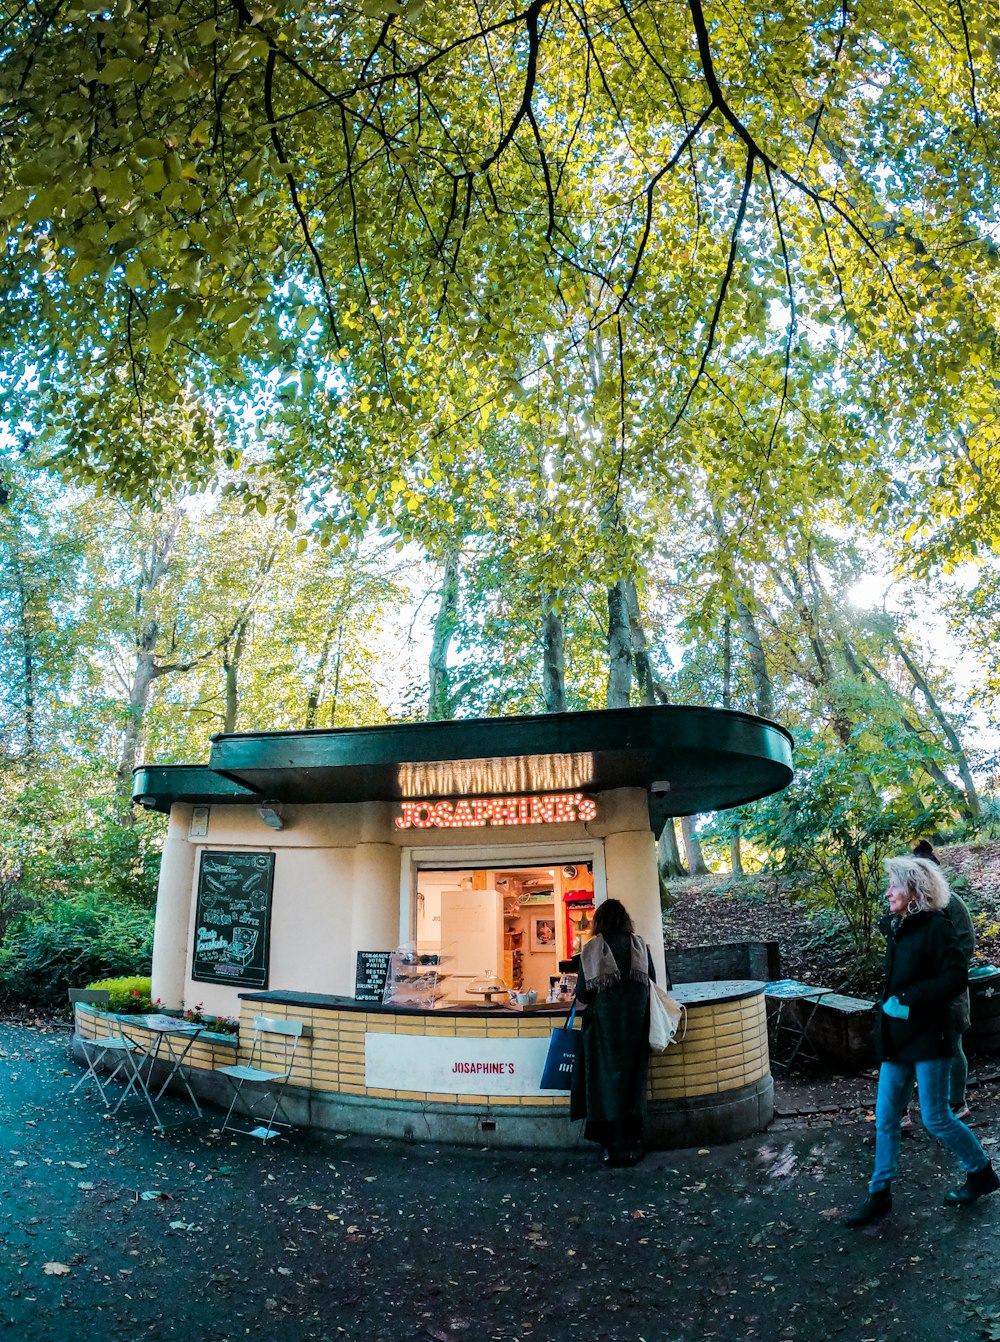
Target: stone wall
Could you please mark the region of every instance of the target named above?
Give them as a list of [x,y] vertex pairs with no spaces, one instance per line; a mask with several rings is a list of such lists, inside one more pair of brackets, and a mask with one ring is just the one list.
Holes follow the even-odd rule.
[[778,941],[752,941],[748,942],[732,942],[682,948],[668,951],[666,957],[671,980],[675,983],[745,979],[771,981],[781,978],[781,959]]

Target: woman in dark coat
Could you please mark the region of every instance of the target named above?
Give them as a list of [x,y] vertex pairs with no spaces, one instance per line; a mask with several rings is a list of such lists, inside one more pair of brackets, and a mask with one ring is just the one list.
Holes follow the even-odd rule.
[[631,1165],[642,1159],[642,1128],[646,1105],[649,1022],[649,981],[656,976],[645,940],[635,934],[630,916],[618,900],[608,899],[598,906],[594,915],[593,936],[573,962],[577,975],[576,999],[588,1008],[582,1015],[582,1045],[573,1073],[571,1091],[571,1118],[585,1120],[584,1137],[601,1145],[605,1165]]
[[877,1093],[875,1166],[865,1202],[845,1218],[848,1225],[861,1226],[886,1214],[892,1207],[891,1183],[896,1173],[900,1151],[899,1117],[916,1079],[924,1126],[955,1154],[966,1173],[966,1183],[945,1195],[946,1206],[966,1205],[1000,1187],[998,1177],[976,1137],[952,1112],[949,1103],[949,1075],[956,1044],[956,1023],[951,1001],[967,986],[967,963],[953,926],[944,911],[950,896],[948,885],[937,866],[918,857],[892,858],[886,864],[889,881],[887,895],[889,912],[879,925],[886,937],[885,981],[875,1035],[882,1060]]
[[[950,1073],[950,1105],[957,1118],[964,1120],[970,1115],[966,1094],[968,1075],[968,1063],[963,1049],[962,1034],[970,1028],[970,995],[967,987],[952,1004],[958,1036]],[[971,964],[976,946],[975,928],[969,910],[961,898],[952,889],[945,911],[954,928],[967,963]],[[913,856],[925,859],[940,867],[940,863],[929,841],[921,838],[911,851]]]

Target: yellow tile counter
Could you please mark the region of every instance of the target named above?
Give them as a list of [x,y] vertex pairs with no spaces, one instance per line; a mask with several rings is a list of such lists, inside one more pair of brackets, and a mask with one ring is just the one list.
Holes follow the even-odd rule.
[[[525,1012],[505,1007],[439,1008],[431,1011],[375,1005],[327,995],[271,991],[242,995],[240,1061],[246,1061],[254,1016],[267,1014],[302,1021],[305,1027],[288,1090],[288,1109],[299,1123],[322,1128],[433,1142],[532,1148],[566,1148],[581,1144],[581,1123],[570,1123],[568,1094],[542,1091],[537,1087],[551,1030],[566,1018],[566,1006]],[[773,1115],[773,1089],[769,1069],[763,982],[741,980],[676,986],[674,994],[688,1009],[684,1040],[650,1060],[647,1144],[651,1147],[673,1147],[733,1140],[765,1128]],[[233,1044],[210,1036],[191,1050],[192,1086],[199,1095],[222,1104],[227,1086],[213,1069],[233,1060]],[[92,1038],[101,1018],[85,1007],[77,1012],[77,1033]]]

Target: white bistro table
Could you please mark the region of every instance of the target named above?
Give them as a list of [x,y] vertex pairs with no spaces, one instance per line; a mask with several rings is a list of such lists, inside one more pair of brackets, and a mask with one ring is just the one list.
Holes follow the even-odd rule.
[[[189,1083],[185,1064],[194,1042],[205,1029],[204,1025],[191,1023],[167,1015],[119,1016],[121,1033],[137,1047],[129,1056],[130,1078],[112,1113],[116,1113],[131,1092],[145,1100],[153,1116],[155,1127],[163,1131],[165,1126],[157,1107],[170,1084],[176,1079],[182,1084],[199,1118],[204,1117]],[[164,1063],[166,1074],[158,1089],[154,1090],[153,1076],[157,1063]]]
[[[800,1055],[805,1060],[819,1060],[818,1050],[808,1035],[821,1003],[827,998],[835,995],[835,989],[814,986],[792,979],[768,981],[765,986],[765,997],[777,1003],[772,1025],[774,1040],[772,1063],[789,1069]],[[787,1058],[779,1057],[781,1041],[784,1035],[792,1046]],[[793,1017],[786,1007],[791,1003],[798,1003],[798,1014]]]

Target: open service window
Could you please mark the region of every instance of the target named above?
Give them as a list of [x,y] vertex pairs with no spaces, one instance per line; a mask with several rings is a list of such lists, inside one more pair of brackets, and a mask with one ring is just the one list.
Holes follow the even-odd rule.
[[404,869],[401,927],[402,940],[414,943],[417,953],[438,964],[440,1000],[467,1004],[485,991],[486,983],[500,981],[509,991],[536,996],[537,1001],[556,1000],[560,987],[560,963],[578,952],[588,936],[594,905],[607,897],[602,844],[551,845],[544,848],[499,847],[487,849],[409,850]]

